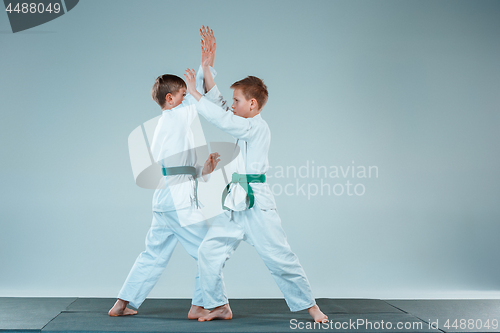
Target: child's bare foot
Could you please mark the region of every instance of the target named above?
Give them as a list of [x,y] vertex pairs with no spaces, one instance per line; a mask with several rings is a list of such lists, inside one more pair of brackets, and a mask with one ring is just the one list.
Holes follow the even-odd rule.
[[232,319],[232,312],[230,308],[228,303],[226,304],[215,308],[206,315],[198,318],[198,321],[210,321],[215,319],[219,319],[228,320]]
[[203,308],[203,307],[192,305],[190,310],[188,314],[188,319],[197,319],[203,316],[207,316],[210,312],[209,310]]
[[134,309],[127,308],[127,306],[129,302],[118,298],[114,306],[109,310],[108,315],[111,316],[118,316],[133,315],[137,314],[137,311],[133,310]]
[[309,313],[314,320],[316,322],[320,322],[324,323],[328,322],[328,318],[320,309],[317,305],[315,305],[307,309]]

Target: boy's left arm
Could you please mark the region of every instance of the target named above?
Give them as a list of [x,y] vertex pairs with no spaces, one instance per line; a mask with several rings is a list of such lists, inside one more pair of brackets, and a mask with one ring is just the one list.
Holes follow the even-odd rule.
[[[196,91],[203,95],[205,94],[204,79],[204,75],[201,64],[198,71],[198,72],[196,76]],[[192,99],[192,93],[193,92],[189,91],[185,98],[189,103],[194,103],[197,101]],[[210,73],[214,78],[217,74],[217,73],[214,68],[210,67]]]
[[[205,91],[204,82],[204,78],[203,71],[201,66],[201,64],[198,72],[196,76],[196,91],[202,95],[204,95]],[[188,93],[185,98],[189,103],[194,103],[197,101],[192,99],[192,94],[194,94],[190,91],[188,91]],[[210,68],[210,73],[214,78],[217,74],[217,73],[214,68]]]
[[196,107],[199,113],[208,121],[220,129],[238,139],[249,140],[256,134],[256,128],[254,128],[250,119],[245,118],[234,115],[232,112],[225,110],[202,96],[199,92],[195,90],[195,82],[196,74],[193,70],[187,69],[184,75],[186,79],[188,89],[196,100],[197,100]]

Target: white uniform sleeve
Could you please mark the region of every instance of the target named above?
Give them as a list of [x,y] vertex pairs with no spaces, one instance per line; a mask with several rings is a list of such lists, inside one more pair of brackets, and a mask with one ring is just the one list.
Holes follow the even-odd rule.
[[[204,95],[205,93],[204,78],[203,71],[201,65],[200,66],[197,73],[196,80],[196,89],[200,94]],[[185,98],[183,102],[185,101],[187,105],[196,103],[196,101],[192,95],[188,93]],[[214,78],[217,74],[217,73],[214,68],[210,67],[210,69],[211,73]]]
[[209,99],[204,96],[203,95],[196,105],[199,114],[200,114],[208,121],[218,128],[226,132],[236,138],[247,141],[251,139],[256,131],[253,125],[251,118],[245,118],[234,115],[232,112],[226,110],[210,101]]
[[230,109],[227,105],[227,101],[224,99],[219,90],[216,84],[212,89],[205,94],[205,97],[209,99],[209,100],[222,108],[227,111],[230,111]]
[[[196,88],[198,92],[202,95],[206,94],[205,93],[205,91],[204,76],[202,67],[200,64],[200,66],[197,73],[196,82]],[[216,79],[214,78],[218,75],[217,74],[216,70],[212,67],[211,66],[209,67],[213,78]]]

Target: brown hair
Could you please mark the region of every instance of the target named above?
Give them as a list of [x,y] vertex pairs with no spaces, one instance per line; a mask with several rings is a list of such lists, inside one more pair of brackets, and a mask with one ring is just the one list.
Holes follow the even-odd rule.
[[262,80],[254,76],[248,76],[246,78],[236,82],[231,85],[230,89],[240,89],[247,100],[255,98],[258,104],[259,110],[263,108],[267,101],[268,97],[268,92],[267,87]]
[[165,107],[166,101],[166,95],[169,93],[174,94],[182,88],[186,88],[186,84],[183,79],[175,75],[168,74],[164,74],[156,78],[155,82],[152,88],[151,93],[152,98],[155,102],[159,104],[162,109]]

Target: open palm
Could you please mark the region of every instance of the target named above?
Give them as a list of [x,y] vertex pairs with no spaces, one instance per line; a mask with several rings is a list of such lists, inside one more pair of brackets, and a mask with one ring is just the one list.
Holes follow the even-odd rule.
[[213,34],[213,30],[208,27],[203,26],[200,30],[201,42],[202,55],[201,64],[203,66],[214,66],[214,62],[216,47],[216,42],[215,38]]

